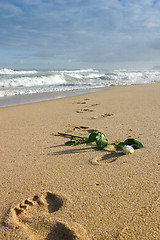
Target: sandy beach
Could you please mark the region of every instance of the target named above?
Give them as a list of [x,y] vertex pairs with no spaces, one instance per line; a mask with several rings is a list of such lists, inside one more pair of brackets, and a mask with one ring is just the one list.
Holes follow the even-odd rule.
[[[28,239],[41,240],[70,240],[75,239],[84,240],[105,240],[128,239],[145,240],[160,239],[160,230],[159,226],[160,206],[159,184],[160,168],[160,82],[151,84],[141,85],[107,87],[101,91],[67,98],[10,107],[0,108],[0,124],[1,128],[0,141],[0,219],[0,240],[24,240]],[[143,143],[144,148],[136,150],[132,155],[124,155],[108,147],[101,151],[95,149],[95,143],[75,146],[64,146],[66,138],[56,135],[60,132],[82,136],[88,136],[92,130],[98,130],[104,133],[110,142],[123,141],[128,138],[134,138]]]

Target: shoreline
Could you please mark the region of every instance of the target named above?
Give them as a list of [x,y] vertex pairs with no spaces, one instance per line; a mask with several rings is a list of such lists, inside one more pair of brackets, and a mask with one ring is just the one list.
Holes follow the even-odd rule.
[[[0,108],[0,121],[2,130],[0,141],[0,161],[1,165],[0,172],[0,235],[2,240],[50,239],[54,238],[61,239],[62,235],[68,240],[76,238],[81,240],[140,239],[159,239],[159,209],[160,189],[158,183],[160,170],[159,135],[160,129],[159,125],[160,113],[160,83],[149,84],[105,87],[102,91],[64,98],[29,104]],[[128,155],[122,155],[107,148],[101,151],[96,150],[94,144],[73,146],[64,146],[66,139],[56,135],[61,132],[83,136],[88,136],[93,129],[103,132],[111,143],[116,140],[121,141],[133,137],[144,144],[144,149],[136,150],[134,154]]]
[[47,101],[64,98],[80,95],[85,94],[92,92],[101,91],[98,89],[86,89],[88,90],[82,89],[78,89],[80,90],[73,90],[57,92],[53,92],[29,94],[23,95],[9,96],[1,97],[0,100],[0,108],[2,107],[6,107],[22,105],[26,104],[35,103],[46,101]]
[[125,85],[114,85],[96,88],[84,89],[72,90],[56,92],[47,92],[28,94],[18,95],[10,96],[0,97],[0,108],[7,107],[22,105],[36,103],[47,101],[51,101],[57,99],[66,98],[76,96],[99,91],[104,91],[102,90],[109,87],[124,86],[130,86],[139,85],[154,84],[159,82],[152,82],[150,83],[137,84]]

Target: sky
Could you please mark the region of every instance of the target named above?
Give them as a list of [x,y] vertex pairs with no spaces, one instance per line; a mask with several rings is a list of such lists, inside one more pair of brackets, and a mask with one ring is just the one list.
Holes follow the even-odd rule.
[[115,68],[113,69],[123,68],[132,69],[151,68],[155,65],[160,65],[160,0],[0,0],[0,69],[4,68],[19,69],[70,69],[91,68],[104,69]]

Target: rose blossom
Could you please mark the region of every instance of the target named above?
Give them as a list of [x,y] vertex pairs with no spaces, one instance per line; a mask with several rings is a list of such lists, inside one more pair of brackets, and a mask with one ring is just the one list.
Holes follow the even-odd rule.
[[134,153],[134,148],[132,146],[126,145],[128,146],[123,147],[123,149],[122,149],[124,154],[130,154]]

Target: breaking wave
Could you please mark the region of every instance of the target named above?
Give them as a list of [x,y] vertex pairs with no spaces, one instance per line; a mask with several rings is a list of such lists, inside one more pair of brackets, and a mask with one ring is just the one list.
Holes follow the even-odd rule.
[[75,70],[16,70],[4,68],[0,70],[0,97],[18,95],[29,94],[34,93],[70,91],[75,90],[86,89],[97,88],[114,85],[122,85],[141,84],[152,83],[150,82],[160,81],[160,71],[156,71],[152,70],[148,71],[129,71],[124,69],[122,70],[109,71],[107,70],[85,69]]

